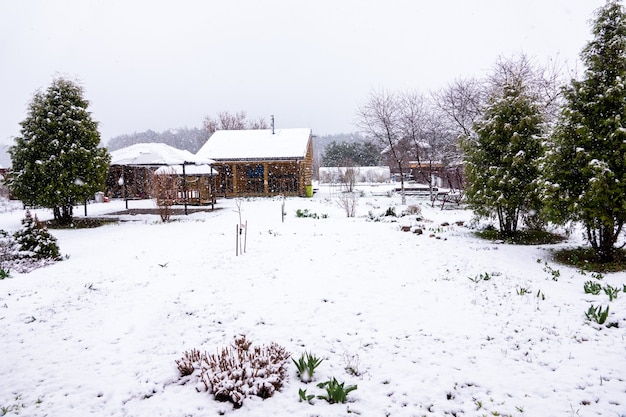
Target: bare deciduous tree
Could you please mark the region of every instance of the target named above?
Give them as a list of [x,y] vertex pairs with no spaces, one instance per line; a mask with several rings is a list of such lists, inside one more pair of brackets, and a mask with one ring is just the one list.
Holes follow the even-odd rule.
[[261,118],[254,120],[247,120],[246,112],[242,111],[236,113],[232,113],[225,111],[217,114],[215,118],[210,116],[206,116],[203,125],[209,136],[217,130],[232,130],[255,129],[267,129],[268,126],[265,120]]
[[[436,185],[433,180],[435,176],[439,176],[444,182],[448,175],[449,168],[460,163],[461,157],[456,134],[451,131],[447,122],[443,120],[439,111],[435,108],[431,107],[425,111],[421,127],[419,139],[414,146],[419,147],[420,157],[419,163],[414,173],[415,176],[428,184],[431,198],[434,198],[434,186]],[[453,187],[453,182],[448,177],[448,182],[441,185]],[[460,180],[455,179],[454,183],[459,187]]]
[[545,110],[548,122],[554,121],[559,113],[562,96],[560,87],[563,83],[561,66],[555,59],[544,65],[536,65],[525,53],[521,53],[517,56],[506,58],[501,56],[497,60],[493,70],[485,80],[474,78],[456,79],[446,87],[432,94],[435,105],[441,112],[450,125],[449,128],[459,137],[469,137],[473,134],[474,124],[479,121],[482,115],[488,98],[493,92],[497,91],[513,79],[523,79],[528,86],[533,90],[533,94]]
[[371,137],[384,147],[383,154],[388,154],[397,168],[400,175],[401,187],[402,204],[406,204],[406,200],[404,180],[404,174],[408,160],[406,145],[406,141],[403,142],[404,137],[401,128],[402,105],[398,95],[381,90],[377,92],[371,92],[366,100],[357,110],[357,124],[363,131],[366,135]]
[[486,98],[486,89],[483,81],[472,78],[466,79],[457,79],[451,83],[445,88],[432,94],[436,106],[447,120],[450,126],[449,127],[458,137],[462,136],[469,137],[473,129],[473,124],[480,119]]
[[528,92],[531,96],[542,108],[547,122],[552,122],[556,120],[560,111],[563,97],[561,87],[564,83],[561,74],[559,65],[556,61],[552,61],[544,65],[539,65],[523,53],[510,58],[500,57],[497,60],[493,71],[488,78],[487,83],[489,89],[487,93],[491,96],[494,91],[501,91],[504,86],[509,85],[513,82],[523,82]]
[[342,168],[346,168],[340,172],[340,180],[346,192],[353,192],[357,179],[359,175],[359,168],[351,165],[348,165]]

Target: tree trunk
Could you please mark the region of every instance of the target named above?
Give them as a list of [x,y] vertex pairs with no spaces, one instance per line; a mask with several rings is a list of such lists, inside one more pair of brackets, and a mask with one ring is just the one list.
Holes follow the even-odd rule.
[[66,205],[64,206],[57,206],[53,207],[53,213],[55,222],[59,225],[66,226],[72,223],[73,217],[73,205]]
[[505,236],[512,236],[517,230],[518,220],[519,214],[517,209],[504,208],[501,206],[497,206],[497,213],[499,221],[500,229],[500,233]]
[[623,222],[618,222],[617,226],[611,220],[610,224],[598,221],[599,225],[595,222],[591,221],[585,223],[587,235],[587,239],[595,252],[600,262],[610,262],[614,260],[617,254],[617,249],[615,245],[621,232],[623,226]]
[[401,185],[401,203],[402,205],[406,205],[406,197],[404,181],[404,174],[401,161],[397,161],[400,175]]

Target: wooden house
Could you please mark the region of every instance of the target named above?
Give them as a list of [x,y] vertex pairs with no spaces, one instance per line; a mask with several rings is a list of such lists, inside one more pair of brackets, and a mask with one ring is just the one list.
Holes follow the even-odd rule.
[[215,183],[215,193],[219,196],[229,197],[286,195],[295,196],[312,196],[313,147],[311,129],[305,128],[290,129],[232,130],[217,130],[196,154],[199,158],[214,160],[212,166],[217,172]]

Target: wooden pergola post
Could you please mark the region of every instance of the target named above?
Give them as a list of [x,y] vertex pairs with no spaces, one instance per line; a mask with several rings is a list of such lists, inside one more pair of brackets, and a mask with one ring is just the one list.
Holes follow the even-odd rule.
[[265,195],[269,195],[269,190],[268,171],[268,164],[269,163],[265,162],[263,164],[264,175],[263,173],[264,189],[264,193]]
[[238,183],[237,178],[238,180],[237,164],[233,162],[232,166],[233,194],[233,195],[237,195],[238,191]]

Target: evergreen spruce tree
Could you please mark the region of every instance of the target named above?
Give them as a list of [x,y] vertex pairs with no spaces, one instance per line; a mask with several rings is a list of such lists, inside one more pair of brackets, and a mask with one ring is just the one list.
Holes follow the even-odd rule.
[[110,158],[106,150],[99,147],[100,139],[97,122],[93,121],[87,109],[89,102],[83,98],[82,87],[71,81],[58,77],[45,92],[36,92],[29,106],[26,119],[21,122],[21,133],[9,151],[12,161],[12,174],[9,179],[9,186],[14,195],[28,205],[36,205],[53,209],[55,220],[60,224],[69,224],[72,220],[72,209],[74,205],[82,203],[102,189],[106,180]]
[[543,149],[541,139],[543,120],[541,108],[535,101],[524,83],[523,77],[512,77],[505,84],[494,90],[484,110],[481,121],[474,125],[475,135],[463,141],[464,158],[467,178],[466,195],[469,207],[478,215],[488,217],[496,215],[499,222],[499,230],[502,235],[512,235],[517,231],[520,218],[523,214],[533,212],[539,209],[538,186],[538,159],[542,154]]
[[14,237],[18,247],[20,257],[27,258],[61,260],[60,250],[58,246],[56,238],[50,234],[47,228],[42,223],[38,221],[37,216],[32,216],[28,209],[23,220],[22,218],[22,228],[15,233]]
[[626,17],[620,1],[610,1],[597,11],[593,27],[594,37],[582,51],[581,58],[586,67],[582,81],[572,80],[571,85],[564,89],[565,104],[553,135],[546,161],[545,171],[548,208],[550,216],[555,222],[580,221],[584,225],[587,239],[600,261],[611,261],[617,253],[616,245],[626,218]]

